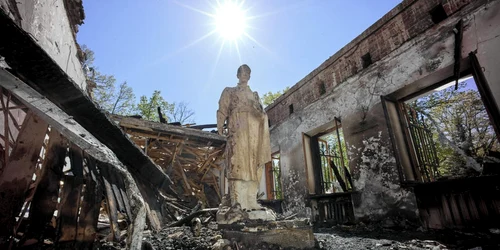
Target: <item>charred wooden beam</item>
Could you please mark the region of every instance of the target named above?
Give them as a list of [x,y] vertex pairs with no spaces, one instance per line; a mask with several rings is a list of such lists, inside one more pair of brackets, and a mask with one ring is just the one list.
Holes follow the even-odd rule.
[[104,165],[100,166],[102,179],[104,185],[107,208],[107,210],[110,222],[112,235],[112,240],[116,242],[120,241],[120,231],[118,225],[118,211],[119,205],[117,204],[117,200],[111,183],[111,179],[109,170],[109,166]]
[[[133,220],[133,226],[129,232],[129,247],[135,249],[139,249],[142,241],[142,232],[144,229],[146,213],[146,206],[137,185],[137,181],[147,183],[148,187],[142,193],[147,193],[155,191],[160,191],[173,196],[177,196],[175,192],[170,185],[172,180],[159,168],[155,165],[141,164],[139,159],[136,165],[126,162],[131,168],[126,169],[113,152],[98,140],[71,117],[39,93],[3,69],[0,69],[0,85],[15,95],[28,107],[50,124],[52,128],[57,130],[89,155],[96,159],[99,164],[107,164],[112,166],[113,171],[119,172],[126,186],[126,192],[132,206]],[[128,154],[127,158],[135,158],[134,154]],[[99,127],[108,133],[100,123]],[[120,129],[120,136],[124,137],[122,133]],[[98,119],[93,121],[98,124]],[[152,163],[148,157],[148,161]]]
[[201,143],[205,145],[210,141],[215,148],[224,144],[225,144],[226,140],[223,136],[209,132],[201,131],[197,129],[178,127],[180,126],[173,126],[156,122],[148,121],[134,118],[115,115],[112,115],[111,118],[119,122],[119,125],[128,128],[132,129],[136,129],[145,133],[151,133],[150,137],[154,139],[159,132],[163,135],[170,135],[179,136],[183,138],[189,137],[189,141],[195,141]]
[[[74,118],[65,113],[57,106],[25,83],[15,77],[4,69],[0,69],[0,85],[11,92],[25,105],[59,131],[73,143],[100,162],[105,162],[114,165],[121,164],[114,152],[122,152],[119,148],[112,152],[109,148],[102,144],[96,137],[73,120]],[[129,170],[131,173],[142,181],[149,183],[156,188],[175,196],[176,195],[171,186],[171,180],[159,167],[146,164],[147,165],[137,163],[138,165],[131,164]],[[136,154],[129,154],[126,158],[134,158]],[[124,137],[121,129],[119,137]],[[153,164],[149,158],[147,160]],[[145,158],[145,155],[141,153]]]
[[78,214],[81,203],[81,193],[83,185],[83,178],[75,176],[66,175],[63,179],[64,184],[62,188],[60,197],[61,199],[58,210],[58,232],[57,245],[61,244],[67,247],[75,242],[77,236],[78,228]]
[[3,227],[0,227],[0,238],[6,239],[12,234],[15,224],[15,218],[19,213],[25,200],[25,194],[28,190],[30,185],[43,142],[48,126],[44,121],[35,115],[29,112],[18,137],[14,148],[9,156],[10,160],[3,170],[0,176],[0,195],[2,198],[0,201],[0,223]]
[[79,216],[77,236],[76,239],[77,242],[76,249],[91,249],[96,236],[98,217],[103,195],[103,189],[101,183],[97,178],[97,174],[94,160],[85,156],[89,173],[85,178],[85,183],[86,185],[83,198],[84,197]]
[[0,89],[0,95],[2,108],[4,109],[4,142],[5,140],[4,147],[4,164],[2,167],[3,169],[7,165],[9,161],[10,147],[9,131],[8,114],[7,116],[9,100],[7,97],[7,101],[4,101],[3,89]]
[[36,189],[35,194],[31,203],[29,218],[30,221],[29,226],[23,237],[22,243],[23,242],[29,239],[37,239],[39,244],[43,242],[44,233],[49,225],[57,206],[57,201],[60,184],[59,185],[62,175],[62,169],[65,163],[66,151],[66,140],[53,128],[49,134],[49,142],[47,147],[47,151],[44,162],[42,166],[42,171],[39,177],[40,181]]
[[[22,76],[25,82],[63,110],[84,127],[101,142],[114,152],[120,161],[124,163],[131,172],[140,177],[144,181],[168,192],[172,183],[166,175],[155,165],[153,161],[149,158],[126,137],[118,126],[112,122],[106,114],[98,108],[90,98],[66,73],[43,48],[41,48],[32,36],[17,25],[4,10],[0,8],[0,33],[9,39],[0,39],[0,54],[4,57],[6,62],[17,76]],[[5,79],[1,79],[0,83],[4,85]],[[9,83],[13,79],[8,79]]]
[[455,27],[455,39],[454,58],[455,62],[454,63],[454,75],[456,83],[455,84],[455,90],[457,90],[460,77],[461,60],[462,58],[461,54],[462,50],[463,32],[463,20],[460,20]]

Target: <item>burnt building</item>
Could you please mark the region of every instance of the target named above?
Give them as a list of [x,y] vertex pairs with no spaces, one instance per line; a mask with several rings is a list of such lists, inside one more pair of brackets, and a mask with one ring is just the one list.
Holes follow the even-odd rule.
[[[177,199],[177,193],[171,188],[172,180],[137,146],[124,133],[91,99],[93,83],[81,63],[85,57],[75,40],[76,33],[84,18],[82,2],[78,0],[32,1],[18,1],[0,0],[0,107],[0,224],[0,248],[7,249],[19,247],[92,248],[101,236],[117,242],[121,240],[120,230],[127,231],[126,245],[133,250],[141,247],[142,235],[146,223],[156,231],[168,222],[163,214],[170,210],[160,207],[167,198],[172,205]],[[100,215],[106,217],[104,221],[97,222]]]
[[267,197],[278,187],[285,211],[313,218],[314,223],[380,222],[388,226],[408,224],[430,228],[460,228],[481,226],[490,227],[499,225],[500,211],[499,174],[500,102],[500,1],[442,0],[404,0],[370,27],[301,80],[266,108],[270,122],[272,148],[275,164],[281,169],[279,174],[273,174],[273,166],[267,169]]

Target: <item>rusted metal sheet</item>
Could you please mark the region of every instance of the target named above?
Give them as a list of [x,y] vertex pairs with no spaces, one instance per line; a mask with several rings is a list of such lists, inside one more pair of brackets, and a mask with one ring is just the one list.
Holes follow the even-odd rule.
[[28,190],[32,181],[33,174],[35,170],[35,165],[39,157],[44,138],[48,129],[48,124],[30,112],[26,118],[15,145],[9,157],[9,164],[4,168],[0,178],[0,195],[2,198],[0,201],[0,223],[3,227],[0,227],[0,237],[7,237],[12,234],[15,224],[15,218],[19,213],[25,200],[25,194]]
[[424,226],[428,228],[437,229],[442,229],[449,228],[453,229],[474,228],[486,228],[495,227],[500,224],[500,176],[483,176],[471,178],[451,180],[431,183],[426,183],[415,186],[415,192],[420,215]]

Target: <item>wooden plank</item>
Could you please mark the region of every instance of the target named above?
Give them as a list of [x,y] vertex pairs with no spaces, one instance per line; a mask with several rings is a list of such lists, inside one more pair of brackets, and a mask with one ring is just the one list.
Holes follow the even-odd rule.
[[178,164],[178,165],[180,169],[181,175],[184,181],[185,187],[186,185],[185,193],[187,193],[187,191],[190,195],[192,191],[190,184],[189,184],[186,176],[184,170],[180,164]]
[[65,163],[66,149],[66,140],[53,128],[49,134],[49,141],[45,158],[40,176],[39,175],[40,181],[36,189],[35,194],[31,203],[30,212],[30,225],[27,231],[23,237],[23,240],[32,239],[37,239],[42,238],[45,230],[50,225],[53,214],[57,206],[57,200],[62,174],[62,169]]
[[0,96],[1,105],[4,110],[4,138],[4,166],[1,167],[4,168],[8,165],[9,160],[10,148],[10,144],[8,127],[9,127],[7,111],[8,113],[8,101],[4,103],[4,93],[8,93],[5,90],[4,92],[2,87],[1,89]]
[[[154,132],[155,135],[159,133],[171,135],[184,137],[185,136],[189,136],[190,140],[201,141],[205,145],[210,141],[215,145],[219,145],[225,143],[226,139],[222,136],[217,134],[195,129],[179,127],[180,126],[175,126],[134,118],[115,115],[111,115],[112,119],[119,121],[120,126]],[[154,138],[154,136],[151,137]]]
[[[87,104],[95,105],[92,102],[75,104],[75,98],[62,104],[65,108],[76,112],[70,112],[72,116],[64,112],[56,105],[22,81],[0,67],[0,86],[8,90],[15,96],[25,105],[59,131],[67,138],[91,155],[97,160],[114,165],[121,165],[120,160],[122,160],[134,177],[141,181],[149,183],[156,188],[158,188],[171,195],[178,196],[170,185],[173,184],[170,179],[150,158],[145,155],[125,136],[123,136],[123,131],[109,120],[110,119],[94,106],[85,106]],[[65,100],[67,101],[68,93],[64,93]],[[81,114],[82,110],[86,115]],[[86,107],[79,106],[80,104]]]
[[214,174],[212,172],[212,176],[214,183],[214,188],[219,198],[219,201],[223,200],[222,199],[222,195],[220,194],[219,187],[218,183]]
[[266,187],[267,199],[269,200],[273,200],[274,198],[274,187],[273,182],[274,180],[272,170],[272,161],[265,163],[265,171],[266,183]]
[[125,188],[125,184],[123,178],[118,178],[118,180],[120,188],[119,190],[125,207],[124,207],[127,214],[129,220],[132,221],[133,217],[132,215],[132,211],[130,203],[126,193],[124,189]]
[[32,180],[33,175],[47,129],[48,125],[29,111],[26,118],[15,145],[10,155],[9,163],[3,170],[0,176],[0,191],[2,194],[2,198],[0,201],[0,223],[3,227],[0,227],[0,237],[8,237],[13,231],[15,224],[15,218],[19,213],[23,205],[25,198],[25,194]]
[[105,195],[107,204],[108,214],[110,222],[112,235],[112,241],[118,242],[120,238],[120,233],[118,225],[118,217],[117,213],[118,207],[116,199],[113,190],[112,186],[110,183],[110,178],[104,173],[107,173],[109,167],[103,164],[100,168],[102,176],[102,181],[104,185]]
[[81,207],[79,218],[77,237],[76,239],[78,242],[78,249],[90,249],[95,239],[96,234],[97,230],[97,223],[103,195],[103,188],[97,174],[95,163],[95,159],[90,159],[86,155],[87,161],[87,166],[89,170],[89,174],[85,180],[87,185],[85,190],[83,203]]
[[143,195],[143,197],[148,206],[146,206],[147,212],[147,218],[152,229],[157,232],[162,228],[163,224],[163,217],[161,211],[161,207],[156,198],[154,193],[149,192],[145,192],[148,190],[152,190],[150,189],[143,184],[145,183],[138,182],[137,184],[140,191]]
[[76,146],[77,145],[72,144],[70,147],[69,154],[71,169],[74,175],[75,176],[79,178],[83,178],[83,153],[81,149]]
[[63,177],[63,182],[64,182],[60,197],[61,198],[60,205],[58,212],[58,224],[59,230],[58,232],[59,236],[57,240],[57,244],[63,244],[66,246],[73,243],[76,240],[78,223],[77,225],[78,216],[78,212],[81,204],[80,200],[81,196],[81,192],[83,185],[83,179],[81,178],[67,175]]
[[102,194],[98,192],[101,191],[98,184],[89,177],[86,181],[85,190],[83,196],[84,198],[81,206],[81,210],[79,216],[77,233],[76,238],[77,243],[75,249],[89,249],[92,245],[95,239],[95,234],[96,236],[98,217]]
[[[121,194],[120,189],[124,187],[120,187],[118,181],[117,182],[118,177],[117,177],[115,172],[114,172],[108,167],[106,167],[106,171],[102,171],[103,175],[109,182],[112,188],[113,194],[114,195],[117,206],[117,211],[121,211],[125,210],[125,206]],[[104,174],[103,172],[105,172],[105,176]]]

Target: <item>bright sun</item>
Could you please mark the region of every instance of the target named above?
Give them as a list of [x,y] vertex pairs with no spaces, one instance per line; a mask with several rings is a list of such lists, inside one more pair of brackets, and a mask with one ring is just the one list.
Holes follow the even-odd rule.
[[224,39],[229,40],[235,40],[241,37],[245,33],[246,23],[245,11],[242,10],[242,6],[232,1],[226,1],[217,7],[215,15],[213,17],[215,21],[216,30]]
[[251,8],[245,7],[245,0],[213,0],[208,2],[212,10],[208,12],[182,3],[175,0],[172,1],[181,6],[204,15],[211,18],[213,28],[206,34],[183,47],[179,51],[184,50],[195,45],[217,33],[219,34],[220,47],[215,61],[214,68],[215,68],[225,46],[228,46],[235,49],[240,62],[242,62],[242,57],[240,51],[240,46],[246,46],[250,43],[254,44],[268,51],[268,50],[247,32],[247,29],[253,27],[249,23],[250,21],[260,17],[261,16],[247,16]]

